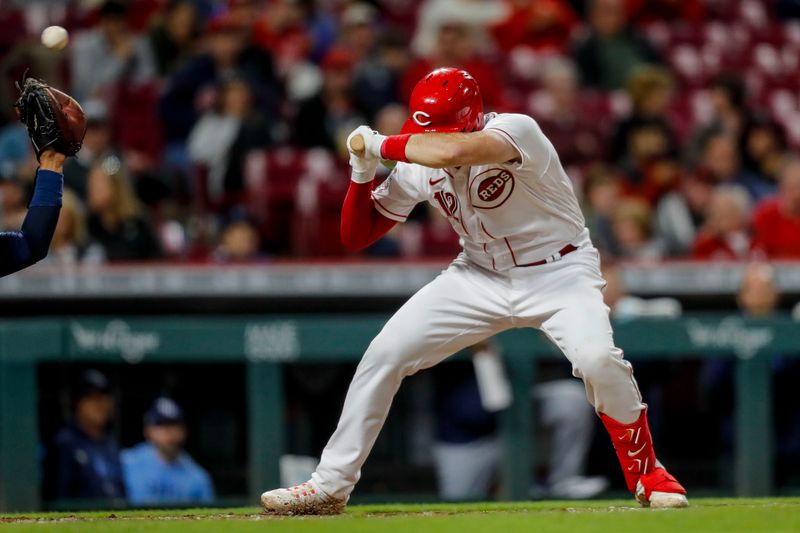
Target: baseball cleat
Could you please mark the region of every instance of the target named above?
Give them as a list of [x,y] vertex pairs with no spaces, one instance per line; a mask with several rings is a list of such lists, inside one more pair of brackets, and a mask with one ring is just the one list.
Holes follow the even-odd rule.
[[637,484],[635,496],[643,507],[662,508],[677,508],[688,507],[689,504],[686,495],[686,491],[677,481],[674,477],[667,472],[664,468],[659,466],[648,473],[641,476]]
[[277,489],[265,492],[261,496],[261,504],[267,514],[280,515],[332,515],[344,513],[346,501],[333,498],[324,493],[312,479],[294,487]]

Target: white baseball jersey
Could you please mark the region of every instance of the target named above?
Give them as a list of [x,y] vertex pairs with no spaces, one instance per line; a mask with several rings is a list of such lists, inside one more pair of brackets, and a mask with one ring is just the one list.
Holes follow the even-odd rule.
[[[428,201],[446,215],[463,242],[464,251],[445,271],[415,294],[397,311],[367,348],[348,391],[339,423],[323,452],[313,479],[326,495],[346,501],[360,477],[361,470],[385,420],[395,394],[404,378],[422,369],[434,366],[454,353],[507,329],[525,327],[541,329],[572,363],[574,376],[583,378],[587,396],[596,410],[626,424],[636,421],[645,407],[629,366],[614,343],[608,308],[603,300],[599,253],[590,243],[584,221],[570,183],[553,148],[533,119],[522,114],[487,115],[485,130],[494,132],[514,145],[520,154],[519,162],[437,170],[411,164],[398,164],[391,176],[373,192],[374,205],[385,217],[403,222],[417,202]],[[513,268],[547,259],[568,244],[577,245],[575,252],[533,268]]]
[[494,132],[515,146],[521,157],[515,162],[444,169],[433,169],[415,164],[398,163],[392,173],[373,193],[373,200],[377,210],[386,217],[402,223],[418,202],[428,201],[446,216],[459,236],[468,258],[483,267],[501,271],[546,259],[568,244],[577,242],[586,238],[585,222],[571,184],[552,145],[532,117],[520,114],[492,114],[487,114],[484,131]]

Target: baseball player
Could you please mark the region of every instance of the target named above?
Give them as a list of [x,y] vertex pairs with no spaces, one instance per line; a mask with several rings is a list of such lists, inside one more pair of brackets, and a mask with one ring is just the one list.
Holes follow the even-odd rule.
[[80,149],[86,128],[86,121],[83,111],[74,99],[36,79],[28,78],[22,87],[20,97],[15,104],[21,122],[26,125],[39,164],[33,193],[21,231],[0,233],[0,276],[8,275],[34,264],[46,256],[58,219],[62,202],[63,186],[63,163],[67,155],[74,155]]
[[[439,363],[452,354],[506,329],[528,327],[539,329],[558,346],[571,363],[574,375],[583,379],[587,395],[611,437],[629,489],[644,507],[687,507],[686,491],[656,459],[643,402],[630,365],[613,341],[608,309],[603,301],[599,254],[592,244],[570,182],[553,147],[532,118],[519,114],[484,114],[479,88],[473,77],[461,70],[445,68],[432,71],[417,84],[410,98],[410,115],[401,135],[384,137],[366,126],[358,127],[348,138],[353,179],[344,202],[341,229],[343,243],[352,250],[366,247],[407,217],[417,202],[428,201],[445,215],[463,242],[463,251],[444,272],[409,299],[387,323],[365,352],[348,391],[339,424],[324,450],[313,478],[299,486],[265,492],[260,499],[267,512],[283,514],[328,514],[342,512],[403,378]],[[372,182],[380,159],[398,162],[388,178],[376,188]]]

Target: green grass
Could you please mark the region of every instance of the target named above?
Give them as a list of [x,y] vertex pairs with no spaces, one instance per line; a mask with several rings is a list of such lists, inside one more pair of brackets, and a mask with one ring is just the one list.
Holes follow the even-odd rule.
[[351,506],[345,515],[334,517],[267,517],[254,508],[163,511],[115,511],[76,513],[48,513],[0,515],[0,530],[27,532],[159,532],[182,533],[211,532],[307,532],[356,533],[379,532],[428,533],[511,533],[515,532],[538,533],[713,533],[763,532],[768,533],[800,532],[800,498],[773,498],[769,499],[694,499],[690,508],[677,510],[656,510],[640,509],[629,500],[574,502],[549,501],[545,502],[451,504],[407,504]]

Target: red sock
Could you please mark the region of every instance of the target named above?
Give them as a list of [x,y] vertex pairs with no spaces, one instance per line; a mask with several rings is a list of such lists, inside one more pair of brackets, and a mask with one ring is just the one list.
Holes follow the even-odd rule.
[[627,486],[631,493],[635,493],[638,480],[641,476],[650,472],[656,467],[656,460],[646,414],[646,407],[635,422],[628,424],[622,424],[600,412],[600,417],[611,438],[624,474]]

